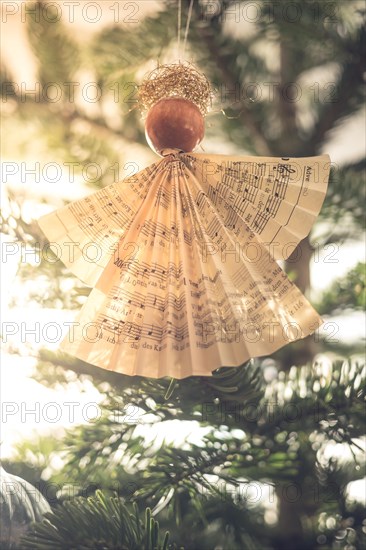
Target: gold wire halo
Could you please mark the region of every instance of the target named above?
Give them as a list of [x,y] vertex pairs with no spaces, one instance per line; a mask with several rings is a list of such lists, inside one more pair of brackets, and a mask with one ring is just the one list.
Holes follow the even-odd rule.
[[198,70],[192,63],[185,62],[183,63],[160,65],[148,74],[139,87],[139,106],[142,111],[147,111],[161,99],[173,97],[178,97],[186,99],[194,103],[199,109],[203,117],[207,114],[212,103],[213,91],[210,83],[206,76]]

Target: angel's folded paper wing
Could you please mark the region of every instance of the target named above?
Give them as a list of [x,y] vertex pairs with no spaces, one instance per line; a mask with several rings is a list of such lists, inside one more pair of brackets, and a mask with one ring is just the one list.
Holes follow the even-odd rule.
[[[249,157],[238,158],[175,153],[167,156],[151,167],[119,184],[114,184],[41,220],[41,227],[49,238],[65,250],[67,242],[73,242],[76,261],[65,262],[83,281],[95,285],[74,326],[62,344],[63,350],[94,365],[126,374],[154,377],[171,376],[179,379],[192,375],[208,375],[220,366],[238,366],[249,358],[269,354],[291,341],[307,336],[321,324],[320,318],[299,290],[288,279],[274,259],[289,256],[300,239],[308,234],[325,196],[330,164],[328,156],[299,159],[284,159]],[[97,244],[98,261],[94,263],[85,257],[85,249]],[[57,220],[56,230],[50,229]]]
[[152,165],[135,175],[117,183],[112,184],[85,198],[74,202],[56,211],[42,217],[38,222],[42,230],[53,245],[61,261],[81,280],[91,287],[95,285],[122,238],[132,223],[137,213],[147,196],[151,182],[157,176],[159,162]]
[[191,171],[214,206],[218,214],[229,226],[233,227],[236,217],[241,218],[267,248],[275,259],[287,259],[302,239],[308,235],[324,201],[328,182],[331,162],[328,155],[308,158],[232,157],[217,155],[206,156],[191,153],[186,156]]

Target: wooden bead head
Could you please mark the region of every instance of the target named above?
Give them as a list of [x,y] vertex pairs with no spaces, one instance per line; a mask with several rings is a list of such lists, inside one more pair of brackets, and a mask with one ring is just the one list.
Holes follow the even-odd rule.
[[205,130],[204,125],[204,118],[196,105],[187,99],[171,97],[158,101],[149,111],[147,116],[145,125],[146,137],[150,147],[159,154],[165,149],[178,149],[185,152],[191,152],[200,144],[203,138]]

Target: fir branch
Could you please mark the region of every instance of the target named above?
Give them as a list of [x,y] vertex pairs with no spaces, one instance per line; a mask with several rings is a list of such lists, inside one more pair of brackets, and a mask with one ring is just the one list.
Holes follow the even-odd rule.
[[[346,57],[342,66],[342,72],[337,87],[337,100],[325,106],[319,114],[318,120],[308,141],[311,151],[318,152],[325,139],[328,132],[332,130],[341,119],[355,112],[362,103],[364,96],[362,92],[362,88],[364,84],[364,75],[366,68],[365,58],[363,54],[365,45],[366,35],[366,28],[362,26],[359,33],[354,41],[346,42],[344,46],[347,53]],[[308,154],[309,150],[304,153]]]
[[333,311],[342,310],[349,308],[356,310],[364,310],[366,305],[366,265],[362,263],[358,263],[356,267],[349,272],[346,276],[336,279],[329,288],[323,295],[317,308],[320,314],[328,314]]
[[51,548],[55,550],[167,550],[174,547],[168,546],[169,540],[169,533],[165,533],[163,541],[159,533],[159,525],[151,516],[150,510],[146,509],[145,525],[143,529],[138,510],[135,505],[133,512],[118,498],[109,498],[101,491],[97,491],[95,497],[84,498],[80,497],[65,503],[53,512],[45,514],[45,520],[32,526],[29,534],[22,539],[21,548],[25,550],[43,550]]
[[[208,24],[201,24],[199,28],[199,37],[204,41],[211,58],[222,75],[222,82],[224,82],[228,89],[235,90],[237,87],[239,70],[234,73],[228,61],[228,56],[223,51],[220,44],[220,39],[222,31],[219,22],[220,15],[218,14],[211,18]],[[243,121],[251,136],[256,153],[260,155],[271,156],[271,150],[253,111],[248,108],[242,101],[239,105],[240,111],[238,116],[238,120]],[[196,17],[199,21],[200,16],[198,3],[196,3]]]

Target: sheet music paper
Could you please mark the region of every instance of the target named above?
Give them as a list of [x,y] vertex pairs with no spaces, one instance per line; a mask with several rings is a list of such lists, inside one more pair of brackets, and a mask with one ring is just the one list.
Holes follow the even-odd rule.
[[163,159],[132,177],[103,189],[42,218],[39,224],[50,241],[59,244],[65,265],[93,289],[69,333],[61,345],[62,350],[99,367],[131,375],[184,378],[193,375],[209,375],[220,366],[239,366],[251,357],[268,355],[290,342],[309,335],[321,325],[321,319],[306,299],[275,261],[289,257],[301,239],[308,234],[324,200],[330,171],[329,156],[305,158],[230,157],[218,155],[186,154],[171,151]]

